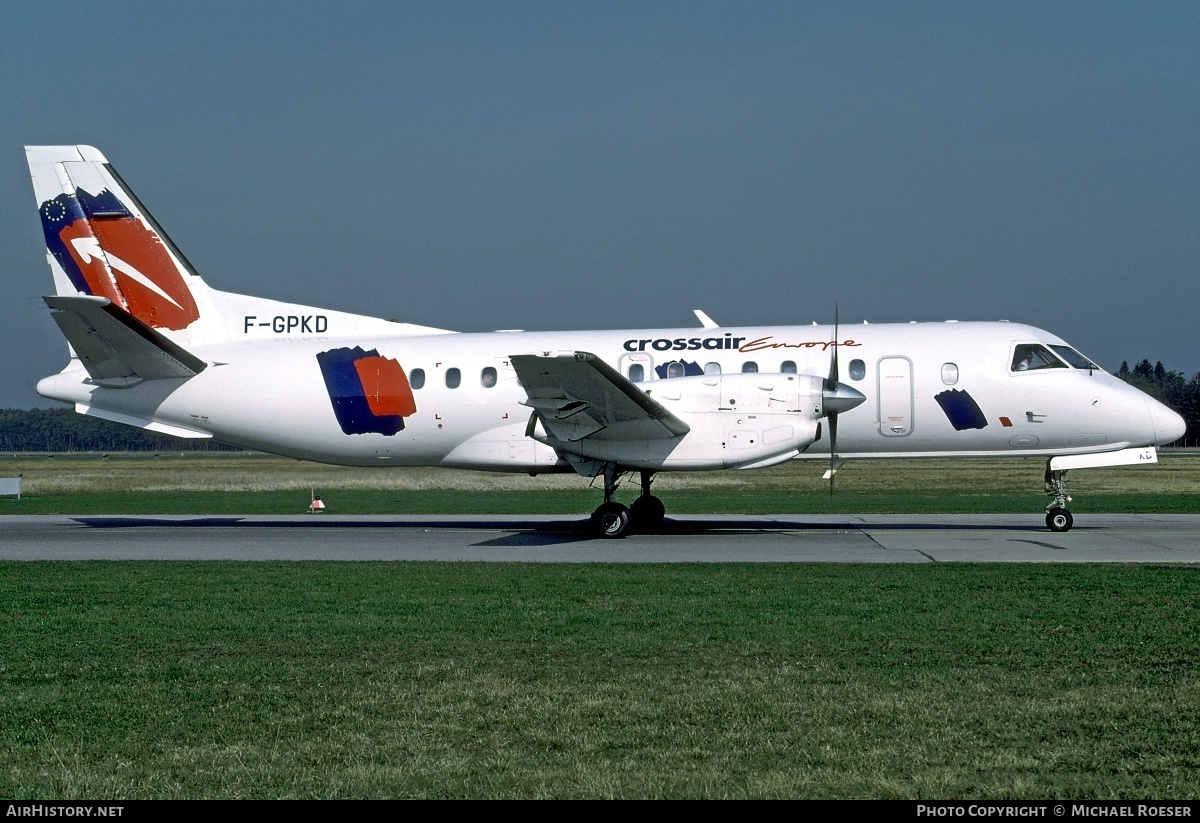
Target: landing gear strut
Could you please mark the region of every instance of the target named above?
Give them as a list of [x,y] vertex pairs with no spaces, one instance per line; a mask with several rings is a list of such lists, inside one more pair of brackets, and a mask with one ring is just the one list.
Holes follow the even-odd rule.
[[1052,470],[1048,460],[1045,475],[1045,493],[1054,498],[1051,503],[1047,505],[1046,524],[1050,531],[1057,532],[1066,532],[1073,526],[1073,517],[1066,507],[1072,498],[1068,494],[1065,480],[1066,470]]
[[604,503],[592,513],[591,523],[601,536],[609,538],[619,538],[626,536],[631,523],[630,510],[622,504],[612,499],[618,486],[618,467],[614,464],[606,464],[603,471],[604,481]]
[[627,507],[612,499],[618,487],[619,468],[614,464],[606,464],[603,471],[605,502],[594,511],[591,518],[592,527],[603,537],[612,538],[624,537],[632,527],[642,531],[652,531],[662,524],[666,508],[661,500],[649,493],[654,472],[645,470],[640,473],[641,485],[641,494],[631,506]]

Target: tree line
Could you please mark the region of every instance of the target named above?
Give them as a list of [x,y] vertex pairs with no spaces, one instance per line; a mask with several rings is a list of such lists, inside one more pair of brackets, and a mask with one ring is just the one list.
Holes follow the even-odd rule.
[[80,414],[69,408],[49,409],[0,409],[0,452],[150,452],[173,451],[232,451],[240,449],[208,439],[186,439],[150,432],[134,427]]
[[1171,445],[1200,446],[1200,371],[1187,380],[1182,372],[1166,370],[1160,360],[1152,366],[1148,359],[1142,359],[1131,370],[1127,361],[1123,361],[1116,375],[1120,379],[1156,398],[1182,415],[1187,425],[1187,430],[1183,438]]
[[[159,434],[77,413],[67,408],[49,409],[0,409],[0,452],[144,452],[179,451],[233,451],[239,448],[209,439],[185,439]],[[1188,379],[1180,372],[1166,370],[1161,361],[1152,365],[1147,358],[1131,367],[1124,361],[1115,376],[1161,401],[1181,414],[1187,423],[1186,435],[1173,445],[1200,446],[1200,372]]]

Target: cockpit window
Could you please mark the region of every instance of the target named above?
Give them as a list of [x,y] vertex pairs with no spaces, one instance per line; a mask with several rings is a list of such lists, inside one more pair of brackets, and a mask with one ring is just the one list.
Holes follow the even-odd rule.
[[1038,344],[1020,344],[1015,347],[1014,356],[1011,367],[1013,371],[1022,371],[1052,368],[1067,368],[1065,364],[1051,353],[1045,346]]
[[1070,365],[1075,368],[1093,370],[1099,370],[1098,366],[1072,348],[1062,345],[1052,345],[1051,348]]

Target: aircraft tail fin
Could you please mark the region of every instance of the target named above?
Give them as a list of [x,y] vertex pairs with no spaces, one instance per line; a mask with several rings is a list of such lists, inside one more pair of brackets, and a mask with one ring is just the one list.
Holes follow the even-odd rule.
[[81,146],[26,146],[26,152],[57,295],[64,297],[83,295],[107,300],[142,325],[177,343],[196,345],[233,340],[276,339],[280,337],[333,336],[368,333],[389,334],[425,334],[445,331],[224,292],[209,287],[108,161],[96,148]]
[[105,298],[145,325],[167,331],[182,331],[196,322],[201,314],[192,290],[205,287],[191,265],[143,207],[102,154],[88,146],[25,147],[57,295],[81,294]]

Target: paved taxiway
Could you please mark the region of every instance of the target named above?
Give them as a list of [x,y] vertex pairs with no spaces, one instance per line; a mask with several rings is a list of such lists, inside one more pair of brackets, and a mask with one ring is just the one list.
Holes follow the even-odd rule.
[[1200,564],[1200,515],[1077,515],[1074,530],[1058,534],[1046,531],[1037,512],[1026,515],[855,515],[683,516],[668,519],[661,533],[608,541],[591,537],[586,520],[564,516],[348,516],[326,515],[270,516],[0,516],[0,560],[411,560],[525,562],[1095,562]]

